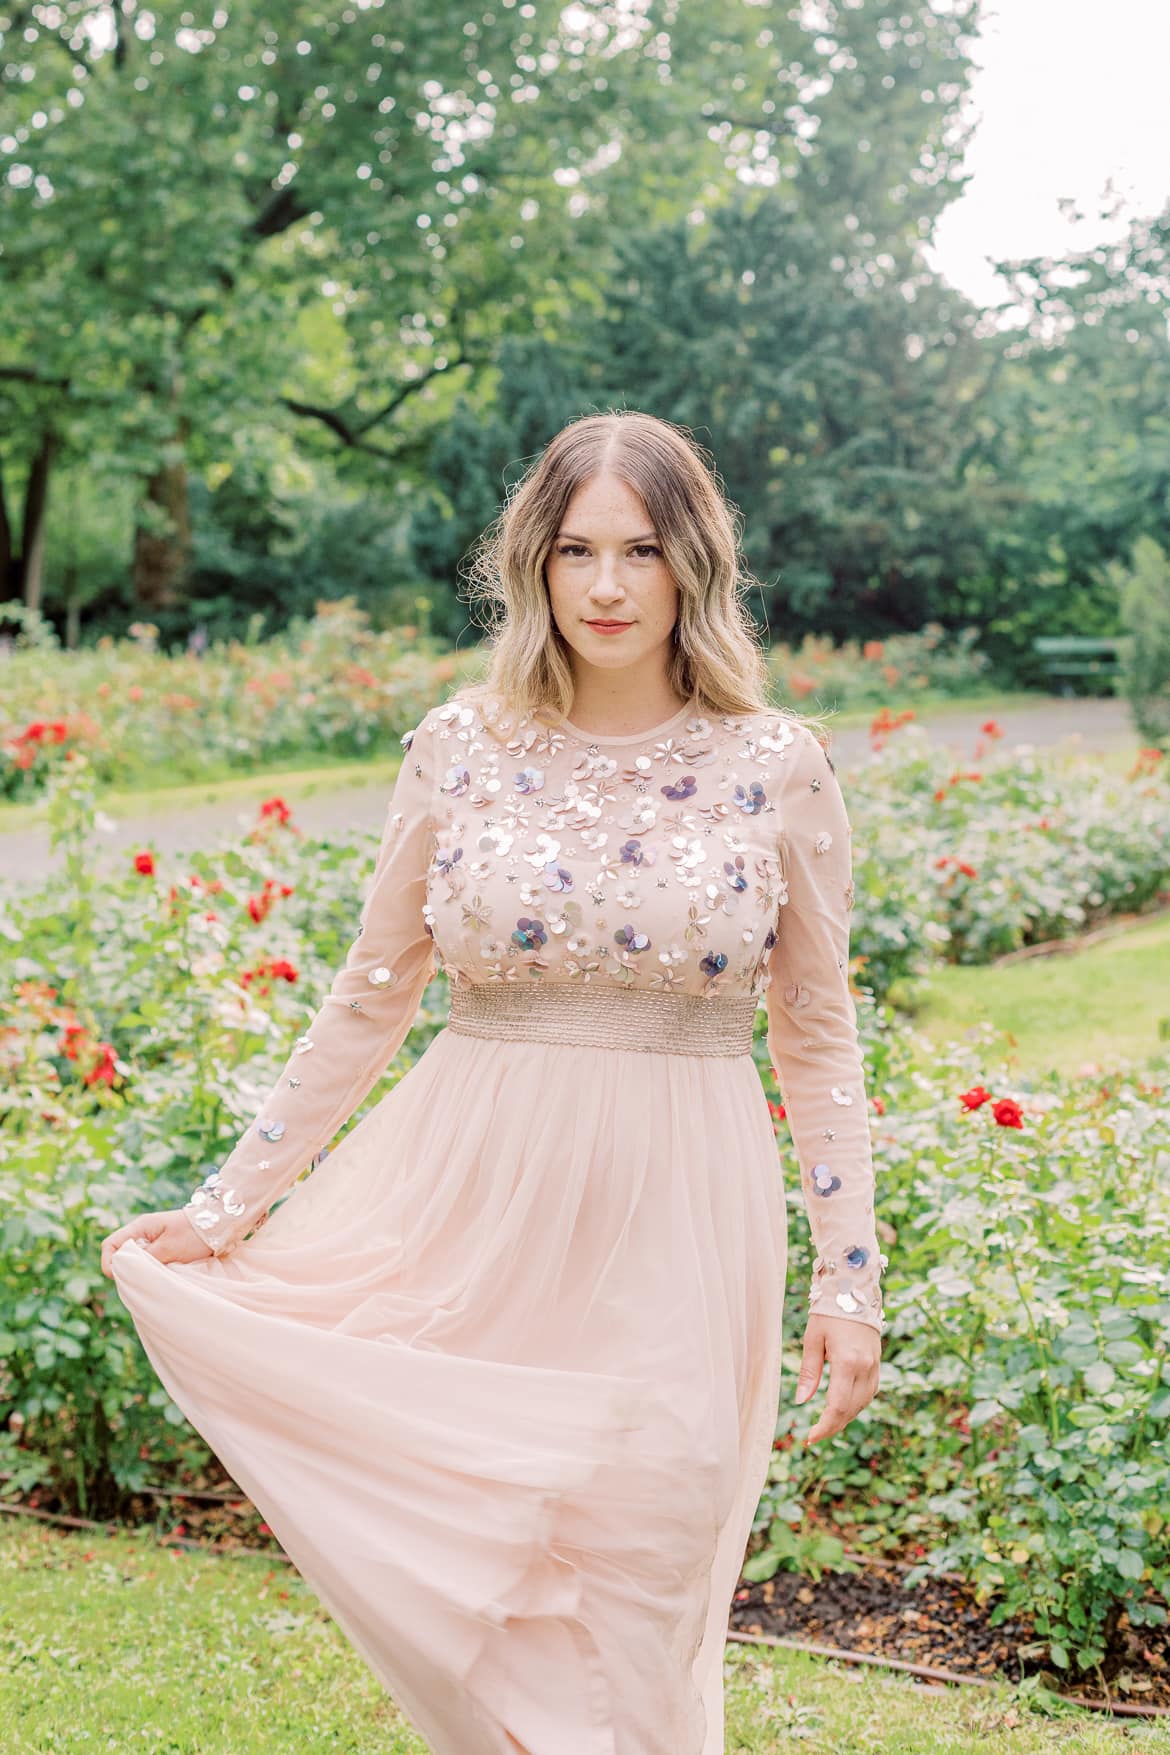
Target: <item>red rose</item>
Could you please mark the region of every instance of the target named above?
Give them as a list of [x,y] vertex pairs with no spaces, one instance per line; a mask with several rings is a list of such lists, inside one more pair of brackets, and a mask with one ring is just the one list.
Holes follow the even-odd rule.
[[978,1085],[961,1094],[959,1099],[968,1111],[972,1111],[991,1100],[991,1095],[983,1086]]

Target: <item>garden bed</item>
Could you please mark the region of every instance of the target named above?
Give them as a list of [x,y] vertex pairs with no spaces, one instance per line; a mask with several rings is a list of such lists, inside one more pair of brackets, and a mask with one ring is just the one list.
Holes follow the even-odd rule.
[[756,1585],[741,1579],[734,1598],[728,1627],[735,1634],[831,1646],[844,1653],[922,1666],[973,1681],[1005,1680],[1014,1684],[1036,1675],[1052,1690],[1103,1706],[1122,1704],[1170,1711],[1170,1626],[1133,1628],[1123,1613],[1099,1676],[1070,1679],[1042,1661],[1044,1644],[1026,1618],[1009,1619],[992,1626],[993,1601],[981,1606],[972,1588],[956,1575],[924,1580],[907,1589],[904,1580],[911,1563],[866,1555],[857,1573],[825,1573],[816,1583],[802,1573],[784,1572]]

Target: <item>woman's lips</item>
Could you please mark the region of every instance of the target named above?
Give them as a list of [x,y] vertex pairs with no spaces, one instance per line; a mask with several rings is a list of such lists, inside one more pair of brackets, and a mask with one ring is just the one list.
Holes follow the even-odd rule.
[[628,622],[611,622],[591,620],[585,623],[600,634],[615,634],[623,630],[632,624]]

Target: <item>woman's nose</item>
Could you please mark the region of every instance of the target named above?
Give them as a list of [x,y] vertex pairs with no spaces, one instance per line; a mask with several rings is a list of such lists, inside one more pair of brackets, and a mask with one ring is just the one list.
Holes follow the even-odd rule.
[[603,557],[599,561],[594,579],[590,588],[590,595],[610,599],[624,595],[623,588],[617,575],[617,564],[612,560],[608,560]]

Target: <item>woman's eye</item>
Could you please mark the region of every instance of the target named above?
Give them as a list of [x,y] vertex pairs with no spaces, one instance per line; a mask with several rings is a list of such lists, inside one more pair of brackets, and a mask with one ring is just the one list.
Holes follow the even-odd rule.
[[[662,552],[658,546],[653,544],[640,544],[635,546],[634,552],[640,556],[660,556]],[[569,556],[583,553],[585,544],[560,544],[557,550],[559,554]]]

